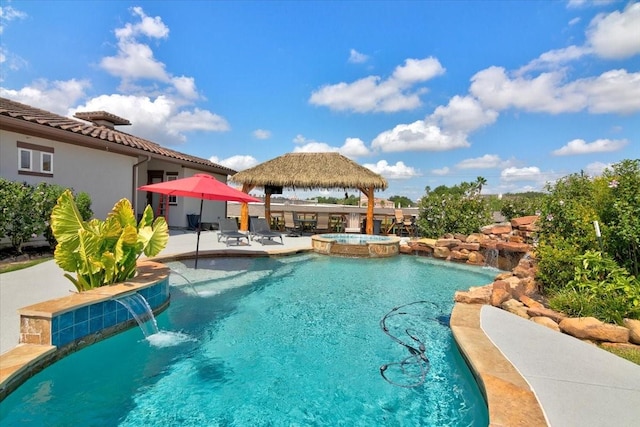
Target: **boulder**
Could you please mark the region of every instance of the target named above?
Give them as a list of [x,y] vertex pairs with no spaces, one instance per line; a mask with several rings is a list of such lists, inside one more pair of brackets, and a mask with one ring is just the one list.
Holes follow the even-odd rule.
[[505,272],[498,274],[495,278],[495,280],[503,280],[505,279],[513,276],[513,273],[509,272]]
[[532,317],[546,317],[552,320],[557,323],[559,323],[568,317],[564,314],[544,307],[528,307],[527,314]]
[[513,218],[510,222],[511,226],[515,228],[521,228],[519,227],[530,225],[536,222],[539,218],[539,216],[535,215],[531,215],[533,216],[528,216],[516,218]]
[[519,316],[526,319],[529,319],[529,315],[527,313],[527,308],[520,302],[514,299],[509,299],[501,304],[501,308],[511,313]]
[[406,245],[400,245],[399,248],[399,252],[403,254],[411,254],[414,252],[414,248],[412,246]]
[[444,246],[436,246],[433,251],[433,255],[435,258],[439,258],[444,259],[448,258],[450,254],[450,251],[448,247]]
[[543,304],[533,299],[526,295],[524,295],[520,297],[520,301],[528,307],[531,308],[536,308],[543,309],[545,308]]
[[472,243],[462,242],[457,247],[453,248],[457,250],[465,249],[469,251],[479,251],[480,247],[480,243]]
[[631,319],[625,318],[623,321],[624,326],[629,329],[630,333],[629,334],[629,342],[640,345],[640,320]]
[[467,291],[455,291],[454,298],[455,302],[470,304],[489,304],[492,291],[492,285],[487,285],[482,287],[472,287]]
[[482,243],[486,238],[484,234],[478,233],[474,233],[470,235],[469,235],[466,240],[467,243]]
[[506,242],[502,241],[497,243],[497,249],[501,251],[508,252],[527,253],[532,247],[528,244],[524,243]]
[[467,261],[468,259],[468,252],[466,253],[465,254],[464,250],[460,251],[456,250],[451,250],[450,253],[449,257],[451,260],[460,261]]
[[491,294],[490,304],[495,307],[500,307],[502,303],[512,298],[511,294],[508,290],[500,288],[494,288]]
[[498,224],[489,225],[481,228],[482,233],[486,235],[493,234],[493,235],[508,234],[512,232],[512,227],[510,223],[500,223]]
[[475,251],[469,253],[468,261],[466,261],[470,264],[479,265],[484,265],[486,261],[485,260],[484,256],[479,252]]
[[558,324],[550,318],[542,316],[537,316],[539,317],[532,317],[530,320],[538,324],[546,327],[555,331],[560,332],[560,329]]
[[611,324],[607,324],[593,317],[585,317],[581,318],[564,318],[559,324],[561,331],[562,331],[577,338],[589,340],[624,343],[629,341],[629,329],[619,326]]
[[466,242],[466,241],[468,237],[466,234],[456,233],[454,233],[453,236],[453,238],[461,241],[462,242]]
[[441,238],[436,241],[436,247],[442,247],[453,248],[459,245],[461,242],[460,240],[451,238]]
[[523,288],[523,291],[525,295],[532,295],[538,293],[539,289],[538,282],[537,283],[533,277],[525,277],[527,278],[523,278],[520,280],[520,284]]

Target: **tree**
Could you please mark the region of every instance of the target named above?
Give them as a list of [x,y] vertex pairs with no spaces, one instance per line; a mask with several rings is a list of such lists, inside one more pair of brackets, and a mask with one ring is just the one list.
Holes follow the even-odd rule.
[[420,201],[420,214],[418,223],[421,233],[429,237],[439,237],[447,233],[459,232],[468,234],[479,231],[481,227],[491,222],[491,213],[489,205],[485,199],[480,197],[478,183],[464,182],[453,187],[439,186],[432,190],[429,186],[425,188],[426,194]]
[[399,204],[400,207],[404,207],[415,206],[414,202],[408,198],[404,196],[395,195],[391,197],[389,197],[389,200],[393,202],[396,207]]
[[483,177],[482,176],[478,176],[476,179],[476,182],[475,182],[478,187],[478,193],[480,194],[482,190],[483,186],[484,186],[487,184],[487,180]]

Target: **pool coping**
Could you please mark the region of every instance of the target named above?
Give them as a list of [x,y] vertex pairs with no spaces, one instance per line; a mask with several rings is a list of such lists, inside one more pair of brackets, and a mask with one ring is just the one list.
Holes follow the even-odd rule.
[[474,376],[487,404],[490,426],[512,426],[525,425],[529,427],[549,426],[543,410],[534,392],[526,380],[513,365],[493,343],[481,327],[481,314],[482,304],[472,304],[456,303],[452,309],[450,327],[455,341],[462,355]]

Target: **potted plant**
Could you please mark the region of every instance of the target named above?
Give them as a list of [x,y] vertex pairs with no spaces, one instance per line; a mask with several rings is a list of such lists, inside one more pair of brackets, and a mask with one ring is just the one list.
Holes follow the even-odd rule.
[[[123,199],[117,202],[104,221],[97,219],[84,221],[78,209],[70,190],[66,190],[59,198],[51,214],[51,229],[58,243],[54,253],[55,262],[66,272],[65,277],[72,281],[79,292],[94,288],[128,280],[135,276],[137,260],[143,252],[148,258],[158,255],[166,246],[169,236],[167,223],[163,216],[155,218],[151,207],[146,207],[140,221],[136,223],[135,213],[129,200]],[[76,273],[75,277],[68,273]]]

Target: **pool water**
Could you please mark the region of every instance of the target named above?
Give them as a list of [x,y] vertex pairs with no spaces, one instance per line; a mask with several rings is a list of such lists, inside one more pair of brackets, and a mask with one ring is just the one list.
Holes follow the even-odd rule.
[[[199,270],[192,270],[190,261],[169,263],[170,267],[190,279],[191,285],[178,275],[172,275],[172,301],[169,309],[157,317],[162,339],[146,341],[138,327],[74,353],[33,377],[0,403],[0,424],[9,425],[240,426],[487,426],[488,417],[485,403],[446,326],[454,290],[490,282],[494,273],[410,256],[380,259],[346,259],[311,254],[280,258],[246,258],[199,260]],[[394,308],[416,302],[386,317],[388,331],[416,348],[418,343],[406,335],[406,331],[423,342],[428,363],[409,363],[405,373],[393,364],[413,356],[407,348],[392,339],[381,328],[381,319]],[[412,388],[414,370],[426,372],[425,382]],[[383,378],[379,367],[389,364],[389,368]]]

